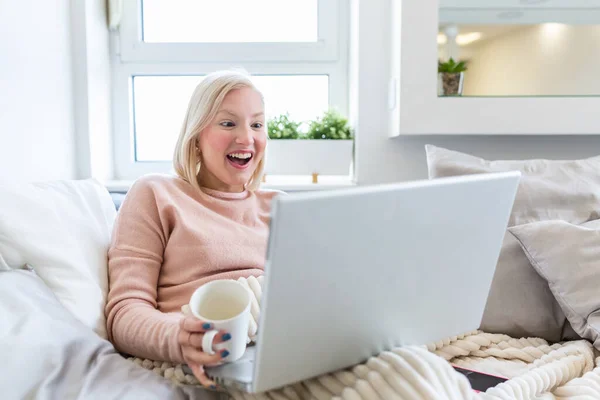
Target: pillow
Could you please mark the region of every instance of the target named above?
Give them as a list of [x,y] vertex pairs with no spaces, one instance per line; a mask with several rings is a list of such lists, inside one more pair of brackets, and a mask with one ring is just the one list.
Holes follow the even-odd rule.
[[551,290],[575,332],[580,336],[593,342],[595,347],[600,350],[600,220],[595,220],[578,226],[564,221],[543,221],[510,228],[511,233],[518,239],[531,264],[536,270],[548,283]]
[[54,293],[64,307],[73,313],[75,317],[102,337],[106,338],[104,307],[108,288],[107,267],[107,252],[116,211],[108,191],[96,180],[82,180],[0,185],[0,259],[5,266],[15,269],[22,268],[26,265],[34,269],[37,274]]
[[441,148],[426,144],[428,170],[430,178],[471,174],[517,170],[521,171],[522,175],[509,222],[509,226],[517,225],[544,220],[564,220],[574,223],[581,223],[600,218],[600,156],[581,160],[546,160],[542,159],[526,160],[506,160],[490,161],[462,153]]
[[566,318],[562,310],[550,290],[546,281],[532,268],[529,260],[523,251],[518,241],[511,233],[506,232],[504,239],[481,322],[481,329],[486,332],[493,333],[505,333],[512,337],[538,337],[555,342],[560,341],[563,337],[563,328]]
[[[467,154],[430,145],[425,145],[429,178],[517,170],[522,174],[508,226],[512,226],[543,220],[563,220],[574,223],[580,223],[597,218],[600,210],[600,156],[581,160],[504,160],[490,161]],[[564,313],[549,289],[547,283],[531,266],[518,241],[508,234],[504,239],[480,328],[486,332],[506,334],[515,337],[540,337],[552,342],[560,341],[566,320]]]

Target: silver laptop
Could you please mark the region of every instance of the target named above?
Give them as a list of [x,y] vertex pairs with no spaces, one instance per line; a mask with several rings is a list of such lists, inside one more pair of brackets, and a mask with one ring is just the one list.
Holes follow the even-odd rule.
[[221,385],[252,393],[267,391],[357,364],[382,351],[398,346],[428,343],[479,328],[480,323],[520,177],[519,172],[464,176],[412,182],[278,196],[273,202],[271,227],[265,266],[265,286],[262,296],[257,344],[248,348],[244,357],[236,362],[206,369],[208,375]]

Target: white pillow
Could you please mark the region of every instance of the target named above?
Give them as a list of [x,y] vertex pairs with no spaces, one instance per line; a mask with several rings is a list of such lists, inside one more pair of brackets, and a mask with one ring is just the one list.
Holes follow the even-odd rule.
[[107,266],[107,253],[116,212],[110,194],[98,181],[90,180],[80,180],[0,185],[0,257],[9,268],[21,268],[26,264],[30,265],[57,297],[59,301],[83,323],[92,329],[101,337],[106,338],[104,307],[108,289]]

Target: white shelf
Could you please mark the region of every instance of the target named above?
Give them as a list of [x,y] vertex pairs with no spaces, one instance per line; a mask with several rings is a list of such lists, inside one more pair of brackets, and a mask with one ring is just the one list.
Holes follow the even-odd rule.
[[348,176],[318,176],[318,183],[312,183],[312,176],[273,176],[269,175],[264,183],[261,184],[261,188],[270,189],[276,189],[284,191],[300,191],[323,190],[328,190],[352,187],[357,184]]
[[390,43],[390,78],[389,97],[390,137],[409,135],[596,135],[600,130],[600,120],[597,116],[600,105],[600,96],[588,96],[484,97],[437,97],[437,69],[438,51],[437,44],[439,5],[439,0],[425,0],[413,1],[391,0],[392,33]]

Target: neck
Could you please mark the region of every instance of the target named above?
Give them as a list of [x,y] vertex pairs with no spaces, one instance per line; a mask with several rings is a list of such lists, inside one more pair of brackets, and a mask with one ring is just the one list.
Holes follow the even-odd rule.
[[224,192],[229,193],[241,193],[245,191],[245,185],[229,185],[223,182],[222,182],[212,175],[204,174],[201,171],[198,177],[198,184],[202,187],[216,191]]

